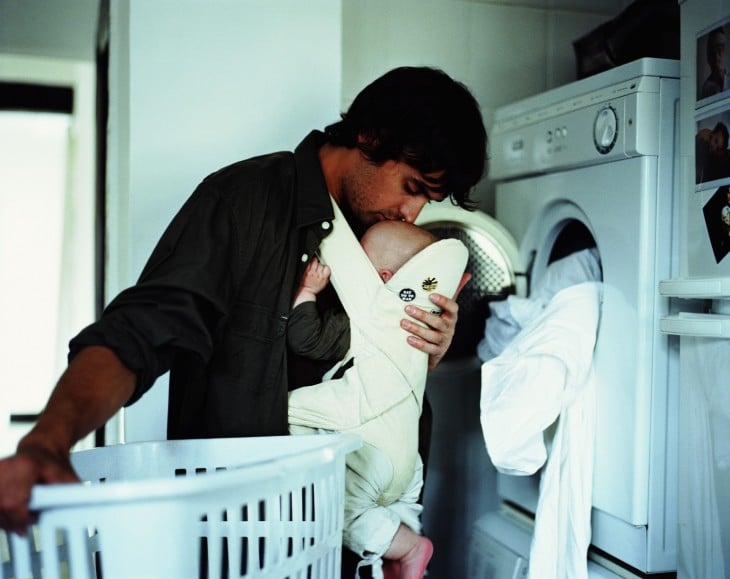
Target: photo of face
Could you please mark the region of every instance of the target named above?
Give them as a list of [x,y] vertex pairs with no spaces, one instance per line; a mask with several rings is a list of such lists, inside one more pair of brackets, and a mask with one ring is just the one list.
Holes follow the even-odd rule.
[[730,133],[728,129],[730,125],[730,111],[726,111],[718,115],[714,115],[698,122],[695,137],[695,162],[696,174],[695,183],[699,184],[730,177]]
[[715,27],[698,38],[697,45],[697,101],[707,99],[723,93],[730,89],[727,72],[730,67],[728,62],[729,54],[726,46],[727,40],[730,36],[730,24],[724,24]]

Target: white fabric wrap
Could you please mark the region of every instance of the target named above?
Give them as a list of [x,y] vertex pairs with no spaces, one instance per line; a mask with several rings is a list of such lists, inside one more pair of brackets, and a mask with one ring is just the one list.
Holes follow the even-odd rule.
[[[289,424],[360,434],[363,440],[384,452],[391,461],[393,472],[392,480],[380,497],[379,503],[386,505],[398,499],[411,481],[416,466],[418,443],[418,426],[426,380],[428,359],[427,354],[412,347],[406,341],[408,333],[400,327],[399,321],[405,317],[404,307],[409,303],[426,308],[433,305],[427,297],[432,291],[453,297],[466,266],[469,253],[463,243],[455,239],[440,240],[428,246],[403,265],[385,285],[348,225],[337,204],[333,202],[335,217],[332,232],[320,244],[320,257],[331,269],[331,281],[350,319],[351,331],[351,352],[355,361],[342,378],[295,390],[289,396]],[[431,277],[438,283],[429,290],[423,289],[423,281]],[[411,302],[403,301],[400,296],[406,294],[415,296]]]
[[[590,543],[590,522],[595,422],[595,380],[593,372],[593,356],[599,319],[602,285],[596,282],[586,282],[561,290],[529,321],[500,355],[482,365],[481,421],[485,443],[493,463],[500,472],[516,475],[532,475],[548,460],[541,479],[535,527],[530,556],[530,577],[544,579],[579,579],[587,577],[587,550]],[[543,432],[559,418],[552,441],[549,460]]]

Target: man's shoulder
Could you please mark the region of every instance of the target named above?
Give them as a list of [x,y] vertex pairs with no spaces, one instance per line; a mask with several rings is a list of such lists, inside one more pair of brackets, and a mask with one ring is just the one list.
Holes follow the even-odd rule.
[[280,151],[246,159],[230,164],[207,176],[204,181],[207,183],[223,189],[247,186],[258,183],[264,186],[273,180],[282,181],[292,180],[296,172],[296,166],[293,153],[288,151]]
[[[201,188],[202,195],[211,195],[225,202],[234,210],[244,215],[261,214],[274,208],[279,212],[288,211],[293,206],[296,196],[298,177],[293,153],[282,151],[254,157],[233,163],[218,170],[204,179]],[[276,199],[275,204],[270,201]]]

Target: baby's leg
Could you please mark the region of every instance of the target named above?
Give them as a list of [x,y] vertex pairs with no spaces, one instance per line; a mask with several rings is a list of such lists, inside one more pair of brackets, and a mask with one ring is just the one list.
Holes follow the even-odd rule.
[[433,552],[432,542],[427,538],[414,532],[405,525],[401,524],[398,529],[389,548],[384,554],[385,563],[383,567],[385,579],[422,579]]

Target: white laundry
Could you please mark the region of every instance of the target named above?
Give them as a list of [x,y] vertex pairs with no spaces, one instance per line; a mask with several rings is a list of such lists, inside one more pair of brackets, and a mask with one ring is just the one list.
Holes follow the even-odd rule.
[[588,281],[600,281],[602,277],[599,255],[597,249],[591,248],[575,252],[566,257],[552,263],[548,266],[544,275],[536,284],[528,298],[511,295],[505,300],[489,303],[490,313],[485,325],[485,335],[478,345],[477,352],[482,361],[486,361],[500,354],[526,324],[536,316],[548,303],[557,292],[567,287]]
[[[481,421],[486,446],[495,467],[502,472],[515,475],[532,475],[548,460],[542,476],[534,533],[530,555],[530,577],[534,579],[581,579],[587,577],[587,550],[590,543],[590,521],[595,421],[595,382],[593,372],[593,355],[599,318],[602,285],[597,282],[585,282],[557,291],[544,307],[535,308],[533,318],[525,321],[517,335],[500,354],[482,365]],[[557,420],[557,427],[548,456],[543,432]]]

